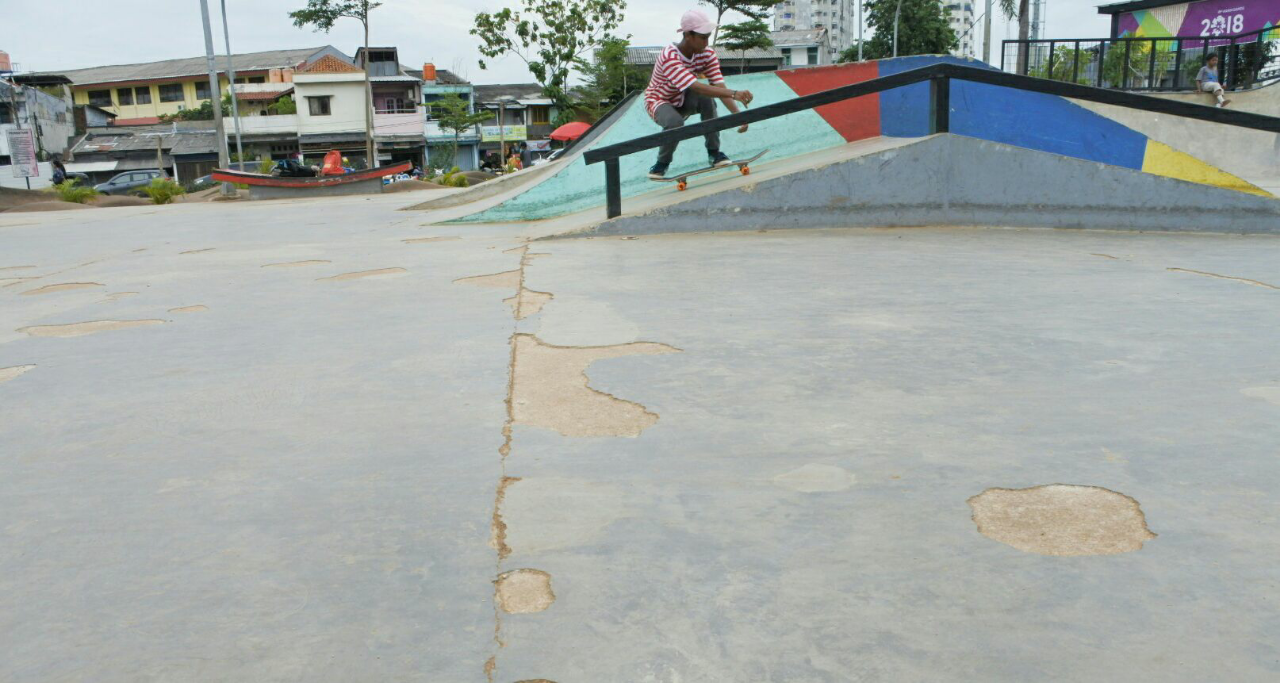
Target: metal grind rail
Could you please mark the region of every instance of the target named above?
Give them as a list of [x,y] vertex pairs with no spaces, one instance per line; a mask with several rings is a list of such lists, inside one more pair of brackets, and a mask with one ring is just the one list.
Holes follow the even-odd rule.
[[604,163],[607,216],[613,218],[622,215],[619,158],[624,156],[739,126],[766,120],[833,103],[924,82],[931,84],[929,101],[931,134],[950,132],[950,86],[953,79],[1094,102],[1271,132],[1280,133],[1280,118],[1164,99],[1144,95],[1006,73],[992,70],[946,63],[932,65],[835,88],[648,135],[585,152],[583,157],[586,164]]

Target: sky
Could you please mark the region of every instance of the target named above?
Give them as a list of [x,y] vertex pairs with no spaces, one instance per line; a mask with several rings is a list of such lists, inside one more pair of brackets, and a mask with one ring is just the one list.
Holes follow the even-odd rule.
[[[0,0],[0,49],[9,53],[18,71],[47,71],[200,56],[205,52],[199,0],[70,0],[59,2],[57,12],[43,2]],[[402,63],[415,68],[428,61],[477,83],[533,82],[523,62],[513,55],[490,63],[487,71],[479,68],[475,37],[468,35],[475,13],[519,6],[518,0],[387,0],[371,14],[371,44],[398,47]],[[294,27],[286,13],[305,6],[305,0],[226,0],[233,52],[242,52],[333,45],[350,56],[362,42],[360,23],[342,19],[328,35]],[[696,5],[690,0],[631,0],[619,33],[630,36],[632,45],[659,45],[675,39],[680,14]],[[1046,0],[1046,38],[1094,38],[1108,35],[1109,24],[1090,0]],[[998,40],[1016,37],[1016,25],[1001,18],[992,25],[993,59],[998,62]],[[225,52],[218,0],[209,0],[216,51]],[[982,14],[983,0],[975,0],[976,14]],[[83,19],[77,19],[76,8],[83,8]],[[976,28],[980,45],[981,24]]]

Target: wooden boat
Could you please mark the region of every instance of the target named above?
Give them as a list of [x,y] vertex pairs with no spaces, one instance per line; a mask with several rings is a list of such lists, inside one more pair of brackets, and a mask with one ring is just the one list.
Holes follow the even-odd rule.
[[306,177],[284,177],[224,169],[215,169],[211,175],[213,181],[220,182],[242,183],[254,187],[297,188],[324,188],[366,181],[409,172],[412,168],[412,162],[402,162],[396,164],[355,171],[341,175]]

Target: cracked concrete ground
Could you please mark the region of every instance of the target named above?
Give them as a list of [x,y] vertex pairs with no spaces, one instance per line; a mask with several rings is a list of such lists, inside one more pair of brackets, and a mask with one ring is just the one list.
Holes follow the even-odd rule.
[[[529,226],[430,226],[392,197],[127,208],[0,219],[0,274],[23,278],[0,290],[0,681],[778,681],[1273,680],[1280,675],[1280,345],[1280,281],[1280,238],[971,229],[808,231],[544,241],[524,250]],[[627,429],[558,428],[557,413],[597,395],[655,417]],[[1062,491],[1060,484],[1104,493],[1000,504],[994,540],[980,533],[970,501],[992,490]],[[1120,515],[1132,540],[1091,555],[1090,520]],[[520,347],[596,356],[521,370]],[[510,404],[520,396],[543,404],[528,422]],[[25,296],[21,292],[73,281],[102,284]],[[639,341],[673,352],[621,355]],[[35,336],[37,330],[71,329],[79,336]]]

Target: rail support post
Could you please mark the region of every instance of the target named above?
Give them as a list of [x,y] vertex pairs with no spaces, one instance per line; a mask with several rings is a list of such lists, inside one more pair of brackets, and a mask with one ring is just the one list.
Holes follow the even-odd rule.
[[614,218],[620,216],[622,212],[621,207],[620,175],[619,162],[617,158],[605,160],[606,201],[607,205],[607,218]]
[[930,79],[930,96],[932,116],[932,133],[949,133],[949,120],[950,104],[949,100],[950,90],[950,78],[946,76],[940,76]]

